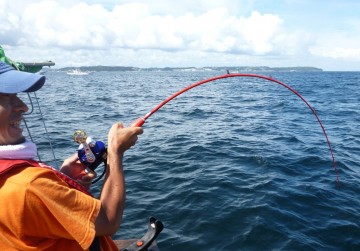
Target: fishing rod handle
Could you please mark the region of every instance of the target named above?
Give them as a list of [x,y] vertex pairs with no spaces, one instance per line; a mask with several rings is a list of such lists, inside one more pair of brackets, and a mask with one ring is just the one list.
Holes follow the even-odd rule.
[[143,118],[139,118],[136,120],[131,124],[130,125],[129,127],[140,127],[145,123],[145,119]]

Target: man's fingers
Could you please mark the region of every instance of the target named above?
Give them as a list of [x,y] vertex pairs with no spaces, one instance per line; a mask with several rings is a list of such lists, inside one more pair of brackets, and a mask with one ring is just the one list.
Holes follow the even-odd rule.
[[96,179],[97,174],[95,172],[91,171],[89,171],[89,172],[81,177],[81,181],[86,182],[91,182],[95,177]]

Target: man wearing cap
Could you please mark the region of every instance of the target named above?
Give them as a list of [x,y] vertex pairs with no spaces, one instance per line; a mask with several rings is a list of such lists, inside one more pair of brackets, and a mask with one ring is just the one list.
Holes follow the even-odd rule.
[[[0,62],[0,199],[1,203],[0,212],[0,250],[64,250],[68,251],[77,250],[91,250],[95,247],[93,243],[94,238],[101,247],[96,250],[118,250],[109,236],[115,233],[119,227],[121,222],[125,203],[125,185],[122,162],[124,152],[134,145],[142,131],[140,127],[125,128],[119,123],[115,123],[108,132],[107,170],[100,198],[96,199],[89,195],[85,188],[64,174],[36,161],[36,146],[24,138],[20,124],[24,113],[29,109],[16,94],[20,92],[35,92],[45,84],[45,77],[40,75],[17,71],[9,65]],[[74,156],[65,160],[61,170],[72,177],[77,177],[85,169]],[[86,177],[91,179],[91,173]],[[87,183],[84,178],[83,183]]]

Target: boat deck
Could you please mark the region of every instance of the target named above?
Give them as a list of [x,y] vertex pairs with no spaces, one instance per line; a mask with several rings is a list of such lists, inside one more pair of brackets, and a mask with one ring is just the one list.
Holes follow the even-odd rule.
[[[122,250],[129,246],[131,244],[137,241],[136,239],[130,239],[128,240],[114,240],[114,241],[116,245],[119,249],[120,250]],[[157,240],[154,240],[151,245],[147,250],[150,251],[159,251],[156,241]]]

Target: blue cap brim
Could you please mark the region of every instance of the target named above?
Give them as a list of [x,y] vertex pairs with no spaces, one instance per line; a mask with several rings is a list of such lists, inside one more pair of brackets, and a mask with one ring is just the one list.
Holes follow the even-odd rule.
[[18,71],[10,66],[8,66],[12,68],[7,71],[0,74],[0,93],[13,94],[21,92],[33,92],[38,90],[44,85],[46,77],[41,75],[26,72]]

